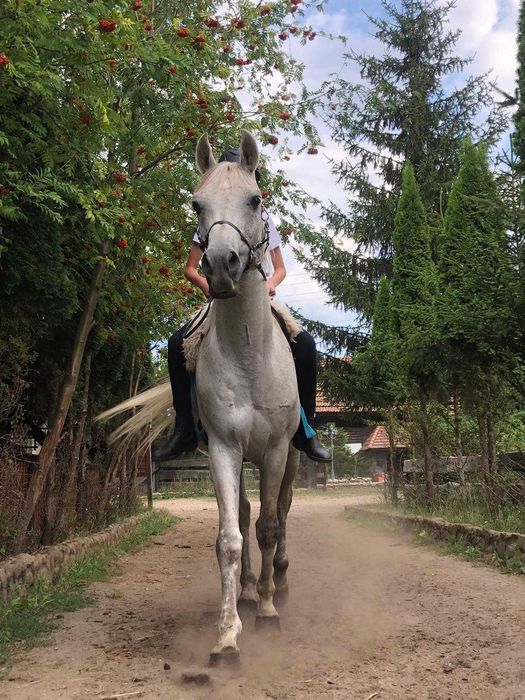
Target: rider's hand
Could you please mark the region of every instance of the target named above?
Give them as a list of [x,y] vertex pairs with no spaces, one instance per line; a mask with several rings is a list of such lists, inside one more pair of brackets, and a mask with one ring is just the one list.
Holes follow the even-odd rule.
[[269,295],[272,299],[275,296],[276,292],[276,287],[274,283],[273,284],[272,279],[269,279],[266,281]]

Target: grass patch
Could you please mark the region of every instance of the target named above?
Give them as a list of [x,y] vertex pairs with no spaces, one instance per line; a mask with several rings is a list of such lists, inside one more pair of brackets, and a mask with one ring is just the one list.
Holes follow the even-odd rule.
[[118,571],[116,563],[120,556],[136,551],[146,543],[150,537],[160,534],[177,521],[175,517],[164,511],[152,510],[140,521],[137,526],[117,543],[85,557],[78,558],[60,573],[54,583],[44,580],[38,581],[27,593],[22,591],[14,596],[6,604],[0,604],[0,664],[5,665],[16,647],[22,645],[28,648],[34,645],[44,633],[49,633],[58,624],[55,616],[59,613],[76,610],[93,604],[94,600],[85,589],[91,582],[104,580]]
[[525,534],[525,506],[518,504],[509,504],[501,507],[497,512],[491,513],[480,505],[453,496],[431,504],[410,500],[403,504],[401,508],[402,512],[409,514],[431,517],[441,517],[449,522],[476,525],[488,529]]

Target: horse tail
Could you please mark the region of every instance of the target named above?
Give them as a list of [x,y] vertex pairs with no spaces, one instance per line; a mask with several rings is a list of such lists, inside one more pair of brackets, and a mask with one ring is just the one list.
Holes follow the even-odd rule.
[[167,381],[134,396],[107,410],[96,417],[96,421],[105,422],[130,410],[137,411],[108,436],[108,443],[112,445],[128,446],[138,439],[137,451],[141,451],[154,441],[159,434],[169,427],[173,420],[172,395],[170,382]]

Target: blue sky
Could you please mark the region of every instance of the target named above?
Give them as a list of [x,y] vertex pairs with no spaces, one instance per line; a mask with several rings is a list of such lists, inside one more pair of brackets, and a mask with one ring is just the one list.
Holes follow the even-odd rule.
[[[516,29],[520,0],[457,0],[457,6],[450,14],[451,29],[460,29],[462,33],[457,45],[458,55],[474,57],[469,73],[476,74],[492,71],[491,78],[506,91],[514,92],[516,65]],[[328,0],[323,14],[311,13],[309,20],[315,29],[348,36],[348,46],[357,51],[375,52],[380,50],[372,36],[372,28],[366,15],[377,17],[383,13],[380,0]],[[289,275],[279,288],[278,295],[281,300],[297,308],[310,318],[338,325],[353,325],[353,316],[329,306],[326,295],[309,276],[287,248],[284,253]],[[343,153],[331,140],[329,132],[319,120],[318,125],[324,144],[316,158],[306,155],[297,156],[286,164],[284,168],[288,176],[324,201],[331,200],[344,205],[344,194],[331,175],[327,158],[343,158]],[[292,48],[292,55],[305,63],[305,83],[312,89],[320,85],[329,74],[342,69],[344,48],[340,44],[318,36],[314,43],[307,42],[307,47]],[[358,76],[350,66],[342,72],[347,78],[357,80]],[[316,225],[320,224],[317,212],[313,210],[308,213]],[[283,168],[283,161],[277,161],[276,168]]]

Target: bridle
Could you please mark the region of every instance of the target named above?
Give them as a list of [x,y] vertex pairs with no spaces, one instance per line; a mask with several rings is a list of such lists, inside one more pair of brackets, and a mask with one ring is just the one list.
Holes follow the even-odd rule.
[[267,276],[263,269],[257,254],[260,249],[264,247],[263,255],[267,251],[269,244],[269,215],[265,209],[261,209],[261,218],[263,222],[264,235],[261,241],[255,244],[251,244],[246,238],[240,228],[233,223],[227,220],[218,220],[211,224],[207,232],[206,239],[202,238],[200,231],[200,227],[197,228],[197,235],[201,251],[205,253],[207,249],[209,240],[210,233],[215,226],[220,225],[227,225],[234,229],[238,234],[241,240],[247,247],[249,252],[248,261],[243,271],[243,274],[254,265],[266,281]]

